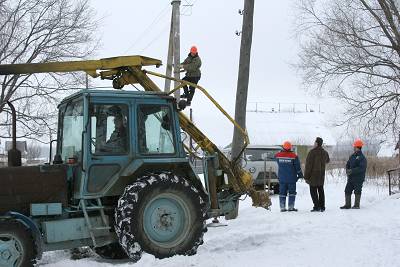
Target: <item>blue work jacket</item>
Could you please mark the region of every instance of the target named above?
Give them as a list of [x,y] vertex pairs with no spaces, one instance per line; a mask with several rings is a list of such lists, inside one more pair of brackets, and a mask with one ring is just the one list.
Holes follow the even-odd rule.
[[365,178],[366,171],[367,165],[367,160],[363,154],[362,151],[357,151],[352,154],[347,162],[346,167],[346,169],[350,169],[351,171],[350,175],[348,175],[348,178],[354,181],[364,182]]
[[303,177],[303,174],[301,169],[300,162],[298,157],[295,152],[289,151],[284,150],[279,152],[275,155],[275,156],[278,163],[278,176],[279,182],[284,183],[296,183],[298,179]]

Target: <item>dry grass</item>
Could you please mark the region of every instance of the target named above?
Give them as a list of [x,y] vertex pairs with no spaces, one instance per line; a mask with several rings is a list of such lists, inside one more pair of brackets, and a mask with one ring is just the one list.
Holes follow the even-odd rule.
[[[388,186],[388,179],[387,170],[395,168],[399,166],[399,162],[398,158],[388,158],[368,157],[367,160],[366,183],[371,184],[384,186]],[[346,161],[334,161],[327,165],[327,174],[332,176],[335,175],[343,177],[346,177],[345,169]]]

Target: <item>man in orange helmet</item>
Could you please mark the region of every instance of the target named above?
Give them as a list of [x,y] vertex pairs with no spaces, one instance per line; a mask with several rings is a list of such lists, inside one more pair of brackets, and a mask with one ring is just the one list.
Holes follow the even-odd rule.
[[[283,150],[277,153],[275,157],[278,163],[279,194],[280,206],[281,212],[288,211],[298,211],[294,206],[295,205],[296,191],[296,183],[298,179],[304,177],[300,166],[300,162],[298,156],[292,150],[292,145],[289,141],[285,141],[282,146]],[[286,198],[289,194],[288,209],[286,209]]]
[[[182,67],[186,72],[185,78],[181,79],[192,83],[197,84],[201,77],[201,73],[200,68],[202,63],[200,58],[198,54],[198,51],[196,46],[192,46],[190,50],[190,52],[187,57],[181,65],[181,69]],[[191,86],[184,86],[183,88],[184,90],[184,94],[180,97],[188,99],[186,104],[190,106],[195,92],[195,87]]]
[[353,190],[355,195],[355,201],[353,209],[360,209],[360,203],[363,181],[364,183],[367,165],[367,161],[361,150],[363,146],[363,142],[359,139],[358,139],[353,142],[354,152],[350,157],[346,165],[347,183],[345,189],[345,205],[339,208],[344,209],[351,209],[351,197]]

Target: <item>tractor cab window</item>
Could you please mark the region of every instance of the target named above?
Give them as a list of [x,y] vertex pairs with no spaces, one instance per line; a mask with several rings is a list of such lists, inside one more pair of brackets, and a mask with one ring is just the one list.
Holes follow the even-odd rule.
[[81,156],[82,142],[83,120],[83,101],[76,101],[68,104],[62,116],[62,142],[61,155],[63,160],[66,161],[70,158],[74,158],[80,160]]
[[170,109],[168,106],[154,105],[140,105],[138,112],[138,140],[140,153],[145,154],[170,154],[175,153],[174,140],[174,129],[172,121]]
[[98,104],[94,104],[90,106],[91,128],[91,152],[94,154],[124,154],[128,153],[129,149],[128,126],[128,105],[122,105]]

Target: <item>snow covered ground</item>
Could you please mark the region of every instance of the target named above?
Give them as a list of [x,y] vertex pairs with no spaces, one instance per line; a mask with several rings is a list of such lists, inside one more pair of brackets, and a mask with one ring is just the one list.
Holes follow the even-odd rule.
[[97,257],[88,258],[75,261],[69,259],[68,252],[61,251],[46,253],[40,265],[44,267],[78,267],[85,266],[98,267],[117,266],[121,267],[134,266],[175,267],[210,266],[286,266],[290,267],[299,266],[352,266],[400,266],[399,250],[400,246],[400,195],[388,196],[386,187],[365,184],[360,210],[341,210],[337,207],[343,204],[344,179],[330,176],[325,187],[327,212],[322,213],[311,213],[312,204],[306,183],[298,181],[298,196],[296,205],[300,212],[280,213],[278,207],[278,196],[273,196],[273,206],[271,211],[267,211],[260,208],[253,208],[249,198],[241,202],[239,218],[235,220],[227,222],[229,226],[209,229],[205,236],[205,243],[198,250],[197,256],[178,256],[161,260],[156,259],[151,255],[145,254],[137,264],[130,263],[126,261],[105,261]]

